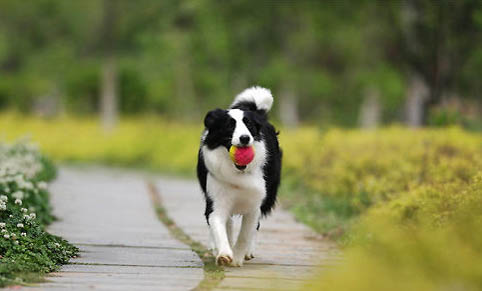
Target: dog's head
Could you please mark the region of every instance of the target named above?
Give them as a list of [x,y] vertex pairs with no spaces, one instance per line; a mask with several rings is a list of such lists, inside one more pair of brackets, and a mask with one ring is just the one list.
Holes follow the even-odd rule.
[[246,146],[250,146],[254,143],[252,142],[261,140],[261,134],[260,132],[263,121],[263,117],[255,111],[245,111],[238,109],[222,110],[224,109],[216,109],[207,113],[204,122],[206,129],[205,136],[203,140],[209,149],[214,149],[220,146],[224,146],[228,151],[232,144],[239,147]]

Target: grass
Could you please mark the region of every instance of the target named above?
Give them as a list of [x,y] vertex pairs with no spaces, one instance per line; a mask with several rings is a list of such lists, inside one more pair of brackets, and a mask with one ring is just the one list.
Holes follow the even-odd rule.
[[[332,131],[321,137],[319,145],[323,149],[315,156],[306,154],[305,163],[317,164],[316,170],[308,166],[297,174],[303,175],[308,192],[292,205],[294,210],[299,212],[299,217],[322,229],[332,227],[339,230],[335,235],[344,247],[345,263],[331,270],[320,272],[320,278],[307,287],[315,290],[482,290],[482,284],[482,205],[482,139],[480,135],[463,131],[457,128],[414,130],[395,128],[389,128],[371,132],[353,131]],[[322,225],[332,218],[332,225]],[[324,211],[316,215],[314,209]]]
[[403,198],[375,208],[362,217],[351,230],[349,243],[345,250],[346,263],[333,270],[321,272],[318,280],[311,286],[312,290],[436,290],[482,290],[482,235],[480,231],[482,227],[482,172],[478,172],[468,183],[452,183],[428,186],[411,193]]
[[148,183],[148,187],[150,195],[158,216],[161,221],[167,228],[173,237],[187,245],[196,253],[203,263],[204,277],[203,279],[194,290],[202,291],[211,290],[218,286],[218,285],[224,277],[224,269],[221,267],[216,265],[215,258],[207,248],[207,247],[196,241],[195,241],[180,228],[175,223],[168,215],[167,212],[163,206],[157,189],[153,183]]
[[480,135],[466,132],[458,128],[415,130],[395,127],[371,131],[345,130],[331,130],[324,133],[302,132],[289,137],[297,142],[281,143],[285,148],[285,174],[282,192],[285,204],[295,213],[300,220],[310,225],[319,232],[327,234],[335,238],[339,238],[350,229],[352,224],[372,209],[397,201],[429,185],[446,185],[453,182],[470,183],[471,179],[480,171],[482,163],[482,144]]
[[123,119],[118,128],[109,134],[105,134],[99,125],[98,120],[91,118],[71,118],[63,117],[56,119],[42,119],[10,113],[2,113],[0,117],[1,138],[12,140],[28,136],[41,146],[43,152],[56,162],[83,163],[102,163],[107,165],[127,167],[141,167],[148,170],[179,175],[189,176],[194,174],[193,168],[202,127],[175,123],[156,117],[132,118]]
[[54,219],[48,201],[49,194],[45,182],[55,177],[55,168],[51,162],[30,145],[23,143],[18,143],[12,145],[0,144],[0,262],[0,287],[23,284],[41,281],[44,274],[58,269],[60,265],[65,263],[79,251],[62,238],[50,234],[45,231],[45,226]]

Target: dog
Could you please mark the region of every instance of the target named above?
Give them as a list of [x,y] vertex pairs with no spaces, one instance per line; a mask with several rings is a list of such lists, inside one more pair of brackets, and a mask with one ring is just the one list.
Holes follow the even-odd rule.
[[[206,201],[205,215],[210,231],[213,252],[216,257],[216,264],[221,265],[242,266],[245,260],[253,259],[256,236],[260,226],[260,218],[268,215],[275,206],[277,193],[280,183],[281,172],[282,152],[279,146],[278,133],[273,125],[269,123],[267,114],[273,103],[273,97],[270,90],[255,86],[245,90],[235,97],[234,102],[227,110],[215,109],[207,113],[204,120],[205,129],[202,134],[200,148],[198,153],[197,176]],[[251,162],[246,165],[237,165],[230,157],[230,150],[232,146],[239,148],[254,147],[254,157]],[[242,215],[242,223],[236,242],[233,236],[233,216]]]

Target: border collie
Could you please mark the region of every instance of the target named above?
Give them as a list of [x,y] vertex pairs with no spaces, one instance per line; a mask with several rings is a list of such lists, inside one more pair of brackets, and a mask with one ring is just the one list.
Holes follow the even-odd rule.
[[[280,181],[282,152],[279,146],[276,129],[267,121],[267,112],[271,109],[273,98],[270,90],[259,87],[253,87],[245,90],[237,96],[228,110],[216,109],[208,112],[204,120],[205,129],[202,135],[200,149],[198,155],[197,174],[199,182],[205,197],[206,204],[205,215],[210,231],[214,254],[218,265],[242,266],[244,261],[254,258],[253,254],[256,234],[260,226],[259,221],[261,217],[269,214],[274,206]],[[232,146],[239,148],[246,148],[251,147],[255,155],[247,165],[238,165],[230,157],[230,150]],[[238,215],[242,215],[242,222],[239,234],[236,242],[234,238],[232,217]]]

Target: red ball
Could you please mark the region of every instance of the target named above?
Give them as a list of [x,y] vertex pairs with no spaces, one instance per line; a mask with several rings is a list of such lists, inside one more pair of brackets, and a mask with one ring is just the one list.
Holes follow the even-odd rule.
[[235,163],[240,166],[245,166],[249,164],[254,158],[255,152],[254,154],[254,149],[251,145],[250,147],[235,147],[234,150],[234,155],[232,155],[232,157]]

